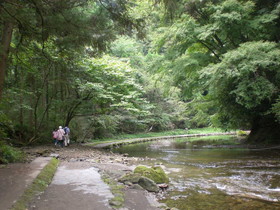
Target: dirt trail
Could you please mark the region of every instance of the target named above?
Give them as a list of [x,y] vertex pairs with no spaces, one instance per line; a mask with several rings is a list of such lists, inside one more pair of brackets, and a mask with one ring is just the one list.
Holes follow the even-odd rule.
[[22,163],[10,164],[4,168],[0,168],[0,210],[6,210],[12,207],[15,201],[18,200],[29,184],[33,183],[32,182],[49,161],[52,158],[46,157],[39,157],[35,159],[30,163]]

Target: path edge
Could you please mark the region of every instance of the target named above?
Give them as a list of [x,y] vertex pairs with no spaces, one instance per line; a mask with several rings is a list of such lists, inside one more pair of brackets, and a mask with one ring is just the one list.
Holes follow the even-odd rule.
[[200,134],[195,134],[177,135],[168,136],[152,137],[145,138],[127,139],[115,141],[108,143],[100,143],[92,146],[91,143],[87,143],[83,145],[90,146],[91,146],[96,149],[108,149],[114,147],[116,147],[127,144],[135,144],[137,143],[151,141],[169,139],[181,138],[192,137],[210,136],[229,135],[237,135],[237,132],[220,132],[216,133],[212,133]]
[[24,210],[28,209],[28,205],[32,200],[34,197],[40,193],[45,191],[45,190],[51,182],[53,178],[59,164],[59,160],[55,158],[52,158],[49,162],[41,171],[38,175],[33,181],[27,188],[17,201],[15,203],[12,207],[11,210]]

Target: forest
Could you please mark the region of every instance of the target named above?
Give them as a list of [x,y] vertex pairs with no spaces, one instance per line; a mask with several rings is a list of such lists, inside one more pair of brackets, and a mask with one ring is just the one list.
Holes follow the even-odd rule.
[[2,0],[0,7],[0,145],[19,146],[50,143],[52,130],[60,125],[70,127],[72,131],[72,140],[80,142],[114,136],[121,133],[155,132],[169,130],[214,127],[230,130],[251,130],[248,142],[267,142],[279,144],[280,125],[280,5],[278,0],[108,0],[25,0]]

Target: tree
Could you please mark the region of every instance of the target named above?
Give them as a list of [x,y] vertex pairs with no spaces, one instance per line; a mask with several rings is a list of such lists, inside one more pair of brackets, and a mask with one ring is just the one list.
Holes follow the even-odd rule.
[[[7,66],[7,62],[9,51],[9,47],[11,42],[12,34],[13,27],[11,22],[4,22],[2,30],[2,34],[0,46],[0,99],[1,101],[4,84],[6,71]],[[0,11],[1,13],[1,9]]]
[[67,118],[69,122],[75,117],[87,121],[83,128],[78,125],[79,129],[88,130],[87,135],[87,139],[89,136],[100,137],[109,136],[117,131],[126,132],[134,132],[145,123],[146,119],[145,118],[150,115],[151,104],[143,97],[144,93],[142,87],[135,78],[135,71],[124,62],[122,62],[113,57],[105,56],[97,59],[85,59],[81,62],[81,66],[79,70],[80,75],[72,85],[71,89],[73,89],[72,94],[68,96],[66,103],[69,109]]
[[248,42],[240,45],[237,49],[230,51],[224,55],[221,62],[213,65],[208,66],[202,70],[204,75],[208,77],[209,93],[213,98],[219,108],[218,117],[224,126],[234,128],[251,128],[250,140],[262,142],[267,139],[277,141],[279,134],[279,123],[276,122],[276,116],[277,112],[273,111],[272,107],[276,105],[279,97],[280,79],[280,51],[279,46],[275,43],[258,41],[260,42]]
[[[38,141],[38,137],[44,135],[43,131],[48,132],[50,126],[55,122],[60,124],[69,123],[73,116],[73,104],[67,104],[68,97],[75,94],[75,76],[81,76],[74,71],[80,67],[79,63],[83,57],[98,56],[107,49],[108,44],[115,38],[118,33],[128,33],[132,30],[141,28],[140,20],[135,20],[128,14],[128,10],[131,5],[126,1],[101,1],[97,0],[65,1],[30,1],[6,0],[0,3],[1,42],[0,49],[0,100],[5,113],[13,120],[14,128],[9,132],[14,139],[18,138],[26,142]],[[56,114],[62,112],[66,109],[69,115]],[[87,100],[86,96],[81,97],[86,97],[83,102]]]
[[125,61],[135,68],[137,80],[143,86],[144,94],[144,98],[153,106],[149,109],[150,115],[146,117],[145,121],[143,120],[145,126],[145,130],[154,131],[158,131],[179,128],[186,128],[185,107],[185,103],[181,101],[179,97],[180,93],[180,90],[172,85],[173,81],[169,78],[155,72],[152,72],[152,67],[157,59],[161,56],[155,53],[144,51],[150,47],[148,38],[141,42],[135,38],[120,36],[117,40],[112,43],[110,53]]
[[28,46],[30,41],[36,41],[42,45],[42,52],[45,48],[45,44],[48,40],[52,40],[54,44],[62,50],[67,50],[71,49],[82,50],[86,46],[92,46],[90,53],[94,55],[106,50],[108,42],[115,37],[116,32],[128,32],[133,29],[137,29],[141,27],[141,20],[135,20],[127,14],[128,6],[128,2],[122,0],[115,2],[89,0],[69,1],[65,0],[61,1],[37,1],[31,0],[27,1],[9,0],[5,0],[0,2],[0,22],[2,26],[1,30],[0,55],[0,73],[1,77],[0,82],[0,101],[3,90],[4,78],[7,66],[7,60],[9,56],[9,50],[11,41],[14,37],[14,42],[17,48],[22,45]]
[[[278,75],[277,68],[279,69],[275,56],[269,53],[261,59],[258,54],[263,55],[270,49],[275,53],[279,53],[277,50],[279,39],[279,25],[280,21],[279,12],[280,6],[278,2],[274,1],[265,3],[262,1],[212,0],[206,1],[188,1],[185,5],[185,11],[181,11],[181,15],[174,19],[174,24],[165,31],[165,35],[158,41],[160,49],[165,54],[164,61],[158,68],[164,68],[171,74],[175,75],[175,79],[185,95],[185,99],[190,100],[194,98],[203,96],[206,101],[213,100],[215,106],[219,108],[218,113],[212,116],[212,120],[226,127],[237,128],[248,128],[252,129],[250,136],[252,140],[259,136],[261,141],[271,138],[275,139],[276,133],[272,130],[279,130],[279,124],[275,123],[275,114],[277,111],[277,105],[276,100],[279,94],[277,90],[279,81],[273,77]],[[221,78],[227,71],[230,76],[235,68],[239,77],[234,78],[229,76],[227,80]],[[253,69],[258,69],[256,62],[260,67],[262,72],[260,76],[252,77],[248,75],[259,74]],[[239,73],[243,70],[250,73],[246,75]],[[264,132],[264,124],[267,124],[267,131]],[[241,60],[234,60],[234,56],[239,59]],[[261,138],[258,134],[263,133]],[[268,62],[270,66],[265,66]],[[270,136],[266,135],[271,132]]]

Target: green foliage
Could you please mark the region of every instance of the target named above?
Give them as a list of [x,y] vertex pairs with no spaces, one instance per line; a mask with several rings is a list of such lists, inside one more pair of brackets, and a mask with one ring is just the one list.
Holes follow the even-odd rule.
[[[13,23],[13,32],[9,60],[0,115],[0,137],[17,140],[21,144],[28,144],[36,142],[50,142],[52,129],[60,125],[68,125],[72,128],[72,138],[81,140],[108,137],[120,133],[133,133],[149,131],[160,131],[178,128],[191,128],[215,125],[242,129],[249,128],[256,119],[265,117],[274,122],[276,117],[279,121],[279,48],[278,43],[280,39],[279,22],[280,6],[277,1],[249,1],[232,0],[176,1],[164,0],[154,3],[148,0],[118,1],[31,1],[27,2],[15,0],[12,4],[8,2],[1,4],[0,23],[9,22]],[[142,37],[146,31],[146,38],[140,41],[136,37]],[[144,31],[143,23],[147,24]],[[0,32],[5,33],[1,27]]]
[[[141,50],[148,48],[147,44],[138,42],[134,39],[125,37],[118,37],[120,38],[113,43],[111,52],[115,55],[130,62],[133,67],[137,69],[136,77],[141,83],[143,87],[144,96],[149,103],[149,108],[150,114],[140,121],[143,126],[137,126],[137,119],[133,116],[124,116],[129,123],[129,127],[123,126],[122,132],[137,132],[146,130],[159,131],[177,128],[186,128],[186,119],[183,113],[185,109],[185,104],[179,100],[179,89],[175,87],[170,88],[172,85],[172,81],[167,77],[156,74],[152,74],[143,70],[152,70],[154,64],[158,58],[157,54],[152,53],[146,54]],[[140,62],[133,62],[137,59]],[[138,58],[135,58],[136,54]]]
[[0,141],[8,138],[9,133],[13,130],[11,120],[7,117],[8,116],[1,111],[0,112]]
[[217,108],[216,108],[214,103],[210,100],[208,96],[202,96],[198,97],[197,95],[197,98],[187,103],[186,109],[185,113],[188,118],[187,124],[186,128],[198,128],[207,127],[211,126],[213,122],[212,118],[215,114],[217,112]]
[[77,116],[86,114],[86,116],[82,119],[88,122],[78,129],[86,130],[87,136],[85,139],[107,137],[111,136],[117,132],[134,132],[137,130],[143,130],[147,122],[146,121],[145,117],[149,116],[151,107],[148,101],[143,96],[143,89],[142,87],[135,78],[135,70],[131,69],[127,64],[109,56],[105,56],[98,59],[85,59],[81,66],[84,72],[88,76],[76,78],[77,89],[80,96],[86,96],[87,103],[82,104],[76,111]]
[[10,146],[5,143],[2,141],[0,141],[0,164],[4,164],[8,163],[19,162],[24,160],[24,153],[18,149]]
[[119,37],[116,41],[112,43],[111,50],[112,54],[118,57],[123,58],[127,58],[131,56],[138,55],[136,54],[141,53],[141,49],[140,51],[141,46],[138,45],[136,41],[137,40],[132,39],[128,37]]
[[[10,54],[10,64],[6,74],[4,97],[2,101],[5,113],[15,127],[14,138],[22,144],[28,144],[36,142],[50,142],[52,129],[60,125],[68,125],[77,114],[90,115],[88,111],[89,107],[102,110],[98,115],[114,110],[109,107],[113,104],[121,106],[136,112],[140,109],[136,108],[131,99],[123,99],[118,89],[128,92],[123,93],[127,98],[129,93],[137,98],[137,90],[130,89],[134,82],[129,78],[124,87],[116,86],[108,80],[111,79],[117,84],[120,78],[124,79],[127,71],[115,73],[111,70],[103,74],[101,69],[96,73],[86,71],[82,64],[84,59],[102,54],[118,33],[126,34],[135,28],[141,35],[141,19],[136,20],[129,13],[131,5],[123,1],[114,2],[102,1],[66,1],[50,2],[40,1],[24,2],[15,0],[12,4],[5,2],[1,5],[0,23],[13,22],[13,30]],[[97,94],[97,105],[94,107],[92,98],[93,94]],[[93,77],[82,86],[79,82],[84,81],[88,77]],[[101,84],[104,80],[108,84]],[[1,27],[0,32],[4,33]],[[102,91],[105,85],[106,90]],[[124,69],[124,64],[120,68]]]
[[[280,74],[279,70],[280,66],[280,61],[279,57],[280,51],[277,44],[269,42],[249,42],[244,44],[243,44],[238,48],[225,54],[223,60],[217,64],[209,66],[202,70],[205,76],[210,76],[208,82],[210,90],[210,93],[219,105],[220,111],[220,118],[225,118],[229,121],[227,123],[233,122],[240,126],[249,121],[249,122],[256,116],[266,115],[270,109],[272,104],[274,104],[279,94]],[[242,116],[244,116],[239,119],[235,116]]]
[[279,123],[280,121],[280,99],[278,98],[276,102],[276,104],[275,102],[272,106],[272,111],[275,115]]
[[278,104],[277,100],[279,93],[279,48],[277,44],[279,40],[279,4],[275,1],[264,3],[260,1],[221,0],[217,1],[209,0],[205,1],[188,1],[185,5],[185,11],[175,18],[173,24],[157,30],[158,35],[152,42],[157,43],[158,49],[163,55],[161,61],[157,61],[152,68],[160,70],[174,79],[176,86],[181,89],[184,99],[190,102],[186,113],[189,118],[188,125],[193,126],[215,125],[230,128],[248,129],[260,121],[264,124],[275,121],[278,111]]

